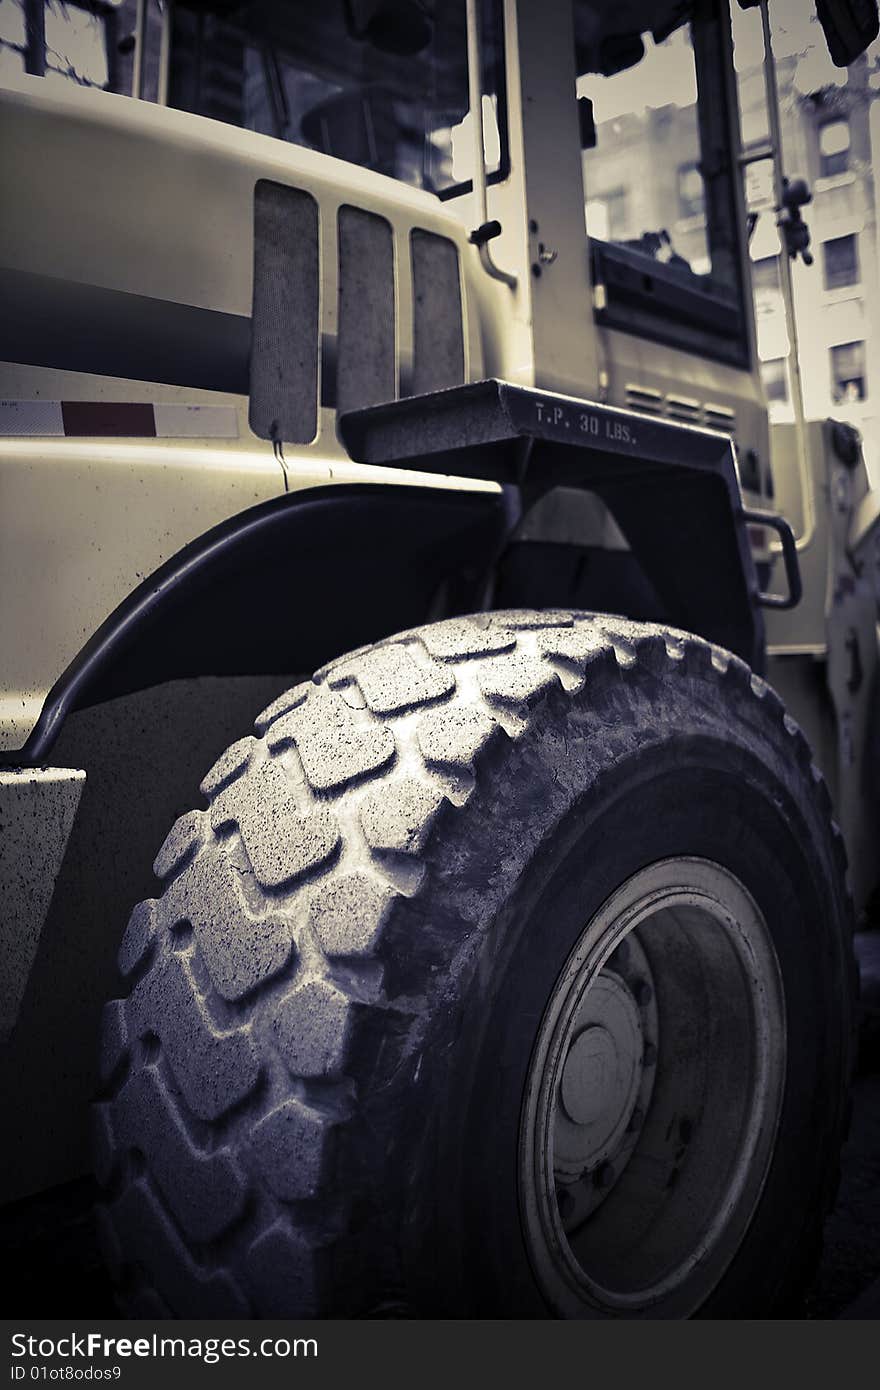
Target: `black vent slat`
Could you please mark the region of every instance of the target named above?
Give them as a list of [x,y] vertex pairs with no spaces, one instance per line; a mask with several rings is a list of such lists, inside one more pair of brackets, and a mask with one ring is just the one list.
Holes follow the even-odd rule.
[[339,283],[337,357],[337,409],[343,412],[393,400],[396,394],[395,347],[395,301],[393,236],[390,224],[383,218],[350,206],[340,208],[338,224],[339,248],[338,257]]
[[457,247],[447,238],[418,229],[411,234],[414,323],[412,394],[418,395],[462,384],[464,380],[464,352],[461,295]]
[[259,437],[308,444],[317,434],[319,312],[319,229],[318,204],[309,193],[262,179],[255,186],[254,225],[254,273],[249,420],[251,428]]

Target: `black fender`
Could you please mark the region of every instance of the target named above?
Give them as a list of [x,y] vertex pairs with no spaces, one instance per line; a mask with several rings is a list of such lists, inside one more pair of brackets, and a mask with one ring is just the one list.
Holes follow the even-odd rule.
[[[68,715],[75,710],[173,679],[192,676],[309,673],[336,655],[436,617],[479,606],[480,589],[505,537],[507,522],[500,492],[358,482],[301,489],[276,497],[225,520],[181,549],[127,596],[93,634],[49,691],[38,719],[23,748],[0,754],[0,766],[34,766],[46,762]],[[443,612],[435,613],[431,606],[445,583]]]
[[[352,458],[358,462],[487,479],[519,487],[524,511],[554,488],[582,489],[598,496],[610,510],[630,549],[622,569],[607,552],[574,558],[574,574],[563,560],[552,580],[550,555],[523,557],[512,546],[502,570],[496,596],[500,606],[570,606],[609,611],[679,627],[735,652],[760,673],[766,656],[762,606],[791,607],[799,600],[800,584],[794,539],[785,520],[771,513],[749,514],[743,507],[730,435],[594,402],[489,378],[420,397],[405,398],[343,414],[339,432]],[[760,592],[748,534],[748,523],[772,526],[782,539],[789,592],[780,596]],[[579,585],[577,574],[584,559],[590,569],[597,559],[596,576]]]

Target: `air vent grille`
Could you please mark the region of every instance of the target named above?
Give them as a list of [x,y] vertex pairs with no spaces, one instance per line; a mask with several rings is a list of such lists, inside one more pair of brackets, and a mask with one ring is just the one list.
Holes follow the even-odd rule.
[[736,428],[736,413],[731,407],[715,403],[703,403],[699,399],[670,393],[665,396],[660,390],[634,383],[627,383],[625,389],[626,405],[631,409],[734,435]]
[[701,422],[701,406],[699,401],[690,398],[668,395],[666,399],[666,413],[669,417],[696,424]]
[[626,403],[633,409],[658,414],[663,414],[663,397],[660,391],[632,384],[626,384]]
[[704,424],[709,428],[732,434],[735,432],[736,422],[735,412],[731,408],[720,405],[706,403],[703,408]]

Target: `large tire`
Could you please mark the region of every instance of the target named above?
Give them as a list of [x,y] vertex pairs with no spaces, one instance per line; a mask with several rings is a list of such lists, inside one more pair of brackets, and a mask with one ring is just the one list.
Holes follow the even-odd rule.
[[585,614],[511,612],[437,623],[343,658],[275,702],[209,772],[201,787],[209,804],[176,822],[154,863],[164,894],[135,908],[119,953],[129,997],[108,1004],[103,1027],[103,1094],[95,1109],[97,1172],[106,1192],[100,1225],[126,1308],[146,1315],[233,1316],[414,1314],[424,1316],[730,1316],[779,1314],[794,1308],[813,1267],[835,1185],[851,1058],[852,953],[842,845],[807,744],[773,691],[737,658],[681,633]]

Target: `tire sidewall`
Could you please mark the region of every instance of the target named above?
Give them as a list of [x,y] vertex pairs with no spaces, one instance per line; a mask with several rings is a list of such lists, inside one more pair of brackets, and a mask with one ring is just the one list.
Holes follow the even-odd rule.
[[431,1311],[470,1316],[544,1317],[549,1311],[535,1279],[523,1237],[517,1169],[521,1106],[531,1053],[552,988],[589,919],[631,875],[667,857],[696,856],[717,862],[734,874],[753,896],[772,934],[782,975],[787,1027],[787,1070],[777,1140],[761,1199],[737,1254],[700,1313],[705,1316],[741,1316],[743,1307],[768,1316],[785,1310],[799,1295],[810,1264],[838,1150],[848,1056],[848,977],[844,950],[846,906],[828,830],[793,781],[791,766],[752,756],[724,740],[673,737],[600,777],[531,860],[505,908],[492,925],[466,989],[426,1053],[436,1059],[427,1073],[432,1109],[416,1164],[423,1176],[416,1189],[431,1194],[413,1213],[408,1226],[417,1252],[410,1262],[422,1301],[431,1299]]

